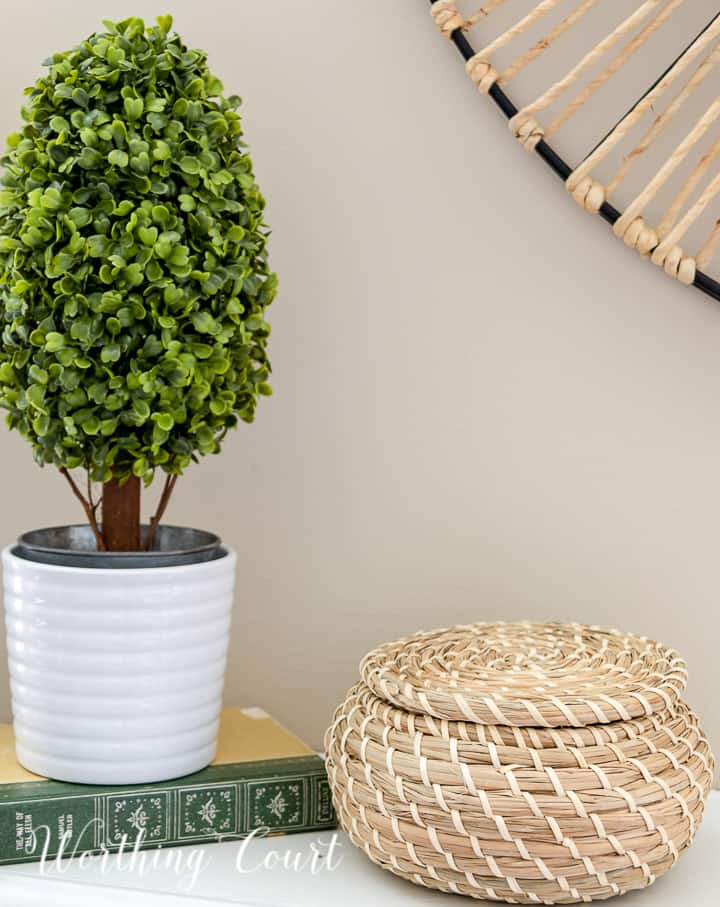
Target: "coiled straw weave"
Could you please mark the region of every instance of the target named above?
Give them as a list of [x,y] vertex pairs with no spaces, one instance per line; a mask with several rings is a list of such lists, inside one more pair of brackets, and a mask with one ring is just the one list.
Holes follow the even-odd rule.
[[375,649],[361,663],[362,680],[350,690],[326,735],[328,773],[341,826],[374,862],[421,886],[512,903],[569,903],[604,898],[649,885],[672,866],[694,837],[712,780],[713,756],[695,715],[680,698],[686,679],[685,665],[676,652],[643,638],[574,625],[478,624],[413,636]]

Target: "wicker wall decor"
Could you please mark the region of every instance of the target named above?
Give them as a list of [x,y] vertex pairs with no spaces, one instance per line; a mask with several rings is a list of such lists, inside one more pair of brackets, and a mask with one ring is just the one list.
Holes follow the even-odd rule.
[[[603,4],[598,0],[486,0],[482,9],[463,8],[463,1],[439,0],[431,3],[431,15],[442,34],[453,42],[466,62],[466,71],[480,92],[491,97],[508,118],[512,133],[526,149],[536,152],[564,181],[570,194],[580,206],[610,223],[616,236],[671,276],[720,300],[720,284],[710,273],[720,239],[720,99],[712,89],[720,56],[720,12],[715,12],[710,24],[703,20],[712,4],[683,4],[683,0],[635,0],[631,3]],[[571,165],[555,149],[559,132],[589,108],[593,110],[595,143],[573,154]],[[513,95],[524,77],[527,100],[517,105],[506,93],[511,82]],[[643,54],[663,60],[651,78],[643,68]],[[618,83],[621,87],[615,107],[602,102],[604,93]],[[636,96],[631,78],[640,68],[643,87]],[[695,24],[691,16],[700,17],[702,30],[683,33]]]
[[352,840],[374,862],[417,885],[509,903],[561,904],[602,899],[646,886],[670,869],[694,838],[712,781],[713,756],[694,713],[680,698],[686,682],[685,663],[674,651],[649,640],[578,624],[474,624],[419,634],[377,648],[361,662],[361,678],[338,709],[325,740],[329,777],[339,821]]

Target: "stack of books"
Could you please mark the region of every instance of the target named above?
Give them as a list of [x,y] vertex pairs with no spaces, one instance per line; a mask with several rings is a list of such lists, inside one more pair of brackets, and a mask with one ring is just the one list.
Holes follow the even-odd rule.
[[322,830],[336,826],[324,763],[318,755],[259,708],[230,708],[223,711],[217,755],[212,765],[199,772],[170,782],[116,787],[76,785],[44,779],[25,771],[15,760],[12,726],[0,724],[0,865],[97,854],[232,840],[248,836]]

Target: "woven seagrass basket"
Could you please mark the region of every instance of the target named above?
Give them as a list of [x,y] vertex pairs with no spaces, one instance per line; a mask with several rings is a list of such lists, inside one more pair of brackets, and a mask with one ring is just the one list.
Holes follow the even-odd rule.
[[560,904],[606,898],[649,885],[670,868],[695,837],[713,777],[713,755],[694,713],[680,698],[686,682],[686,665],[676,652],[647,639],[577,624],[474,624],[420,634],[379,647],[362,660],[361,677],[337,711],[325,741],[333,799],[342,827],[375,863],[419,885],[476,897],[518,903]]

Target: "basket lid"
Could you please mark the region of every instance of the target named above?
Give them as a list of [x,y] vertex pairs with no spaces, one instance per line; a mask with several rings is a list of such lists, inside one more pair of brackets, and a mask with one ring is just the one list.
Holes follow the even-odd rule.
[[365,657],[360,665],[363,680],[377,696],[404,710],[440,718],[506,726],[575,727],[632,719],[672,709],[686,686],[687,674],[685,662],[675,651],[649,639],[604,629],[573,624],[519,622],[515,623],[478,623],[416,634],[378,647]]

